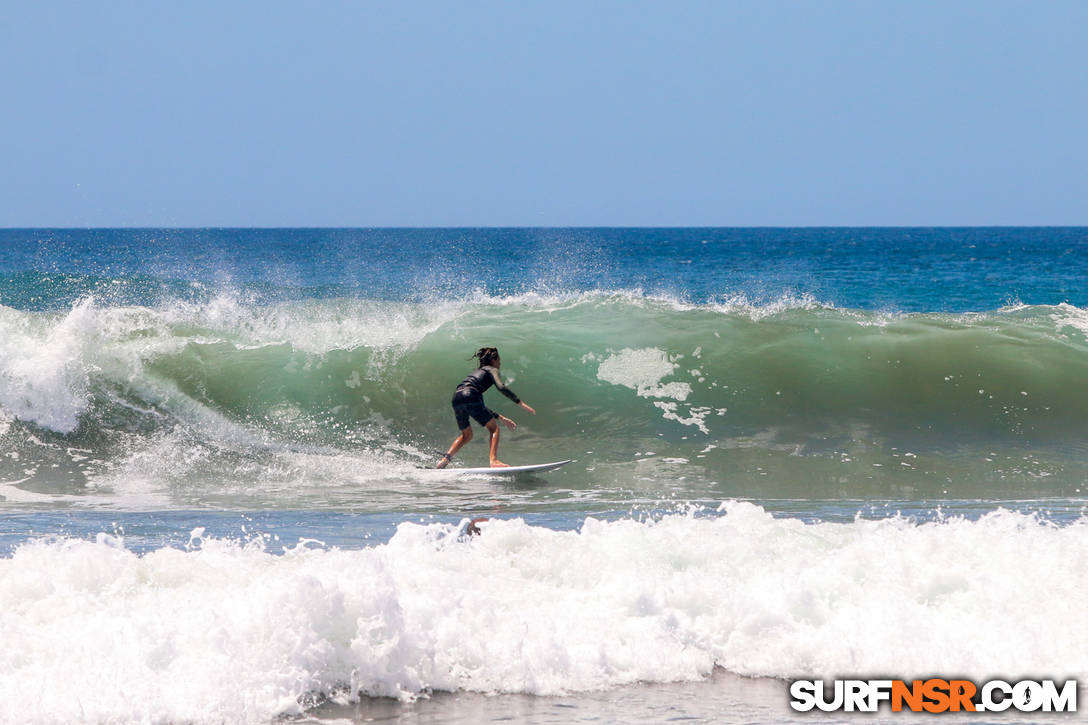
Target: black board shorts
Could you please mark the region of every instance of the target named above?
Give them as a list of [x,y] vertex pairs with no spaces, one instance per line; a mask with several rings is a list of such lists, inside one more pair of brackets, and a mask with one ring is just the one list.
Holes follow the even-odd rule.
[[455,393],[451,401],[459,430],[463,430],[470,425],[469,420],[470,416],[477,421],[480,425],[485,426],[492,420],[499,416],[486,407],[481,396],[477,394],[466,394],[460,391]]

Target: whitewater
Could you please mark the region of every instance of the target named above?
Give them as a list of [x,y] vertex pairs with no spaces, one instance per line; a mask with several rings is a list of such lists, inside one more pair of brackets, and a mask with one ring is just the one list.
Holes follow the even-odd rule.
[[[800,677],[1087,677],[1088,501],[1088,302],[1077,282],[1088,269],[1085,230],[4,230],[0,240],[0,722],[268,722],[277,718],[362,721],[375,717],[467,722],[506,713],[519,722],[583,719],[789,720],[787,682]],[[488,405],[519,421],[502,439],[502,457],[513,464],[575,458],[566,468],[530,479],[437,476],[429,469],[457,432],[447,400],[482,344],[501,348],[504,380],[539,412],[532,417],[495,396]],[[486,464],[481,434],[455,460],[456,467]],[[511,266],[492,270],[465,263],[500,248]],[[481,515],[481,537],[467,537],[463,524]]]
[[456,525],[401,523],[389,542],[352,551],[307,540],[295,543],[207,538],[198,528],[184,545],[134,554],[117,535],[25,543],[0,564],[0,626],[5,634],[0,713],[11,722],[27,716],[26,684],[61,686],[64,694],[36,704],[38,721],[265,721],[325,698],[346,703],[362,695],[409,699],[440,690],[552,695],[641,683],[705,679],[717,667],[742,675],[780,678],[831,673],[953,671],[978,677],[1035,672],[1074,677],[1088,668],[1088,628],[1080,605],[1088,594],[1084,577],[1068,575],[1088,562],[1084,521],[1063,528],[1031,516],[998,512],[970,522],[959,517],[920,525],[903,518],[812,524],[773,517],[753,503],[730,503],[719,511],[607,522],[588,516],[575,531],[557,531],[516,518],[490,523],[478,540],[463,541]]

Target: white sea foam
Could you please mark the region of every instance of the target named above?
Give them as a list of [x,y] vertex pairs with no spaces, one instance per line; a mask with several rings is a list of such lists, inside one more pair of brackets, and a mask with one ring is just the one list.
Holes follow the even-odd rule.
[[96,323],[93,300],[88,299],[77,304],[66,314],[54,320],[33,319],[27,315],[5,307],[0,308],[0,407],[10,415],[64,433],[72,432],[78,425],[79,417],[89,403],[89,374],[96,366],[96,354],[100,328]]
[[1088,521],[1057,528],[1030,516],[998,511],[975,521],[953,519],[920,525],[903,518],[822,525],[774,518],[755,505],[729,502],[718,517],[675,515],[654,521],[585,521],[579,531],[559,532],[515,520],[486,522],[480,538],[459,542],[455,526],[402,524],[390,543],[360,550],[327,549],[309,542],[276,556],[262,542],[205,541],[197,529],[190,550],[161,549],[138,557],[113,538],[29,542],[0,564],[0,722],[263,722],[281,713],[298,713],[315,694],[348,700],[358,693],[412,698],[436,689],[545,694],[605,688],[627,683],[695,680],[718,668],[756,677],[831,676],[844,673],[910,676],[949,673],[979,678],[1043,673],[1056,677],[1088,676],[1088,624],[1081,607],[1088,598]]
[[655,348],[630,349],[625,348],[602,361],[598,368],[598,380],[635,389],[639,396],[653,398],[666,398],[683,401],[692,392],[689,383],[677,382],[664,383],[663,379],[673,373],[678,366],[665,351]]
[[1055,323],[1055,327],[1058,333],[1062,333],[1069,328],[1076,330],[1084,337],[1088,337],[1088,309],[1080,308],[1063,302],[1054,308],[1054,312],[1050,314],[1050,318]]
[[672,375],[679,366],[676,361],[680,356],[671,356],[663,350],[652,348],[631,349],[625,348],[600,362],[597,376],[599,380],[635,390],[638,396],[653,399],[653,405],[662,411],[663,418],[675,421],[683,425],[694,426],[705,434],[710,432],[705,420],[714,408],[703,406],[687,406],[683,412],[679,407],[693,391],[691,384],[677,381],[664,382],[664,378]]

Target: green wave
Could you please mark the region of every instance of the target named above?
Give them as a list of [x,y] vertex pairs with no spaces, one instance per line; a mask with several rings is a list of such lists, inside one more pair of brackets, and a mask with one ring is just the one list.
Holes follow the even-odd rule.
[[[526,458],[577,452],[604,461],[683,459],[711,479],[758,474],[761,466],[818,471],[821,480],[835,480],[844,461],[914,468],[918,456],[954,461],[1016,451],[1018,472],[1060,468],[1081,459],[1088,426],[1088,312],[1071,306],[1019,307],[978,314],[888,314],[836,309],[801,299],[759,308],[736,301],[697,306],[632,293],[510,298],[414,304],[353,300],[312,301],[260,307],[223,299],[204,304],[153,308],[96,307],[86,302],[76,324],[69,313],[4,312],[3,323],[21,348],[0,359],[7,395],[0,402],[11,425],[93,448],[182,426],[207,443],[224,436],[271,445],[316,446],[334,450],[442,451],[457,431],[448,401],[457,382],[471,370],[470,353],[484,344],[501,348],[506,382],[538,412],[532,417],[492,391],[487,403],[522,424],[510,443]],[[15,370],[21,353],[42,355],[66,345],[78,353],[37,390]],[[74,429],[51,428],[42,412],[71,394],[79,421]],[[1061,457],[1061,465],[1031,460],[1037,448]],[[952,469],[932,474],[936,478],[961,475]],[[94,341],[73,347],[70,336]]]
[[[411,342],[369,345],[360,340],[316,352],[286,340],[257,346],[228,339],[191,340],[176,352],[148,361],[147,371],[176,384],[186,394],[227,415],[248,420],[274,419],[284,410],[351,421],[378,414],[409,430],[444,424],[452,388],[472,368],[468,355],[481,344],[499,345],[511,386],[541,410],[533,426],[546,435],[575,423],[610,436],[626,432],[746,434],[773,427],[812,437],[863,424],[891,433],[967,437],[1041,437],[1082,435],[1088,420],[1088,391],[1083,384],[1088,366],[1081,311],[1071,308],[1038,308],[969,316],[921,315],[890,317],[830,309],[789,309],[764,315],[747,310],[680,306],[671,303],[592,298],[567,305],[472,304]],[[677,422],[661,414],[667,408],[689,420],[694,410],[702,424]],[[496,408],[506,403],[495,395]]]

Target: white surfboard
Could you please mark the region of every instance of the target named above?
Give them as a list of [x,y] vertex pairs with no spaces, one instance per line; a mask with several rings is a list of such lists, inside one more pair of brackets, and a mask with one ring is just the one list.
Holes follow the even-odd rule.
[[520,474],[527,474],[553,470],[569,463],[574,459],[565,460],[533,465],[500,467],[457,468],[449,467],[438,471],[459,475],[481,475],[512,476]]

